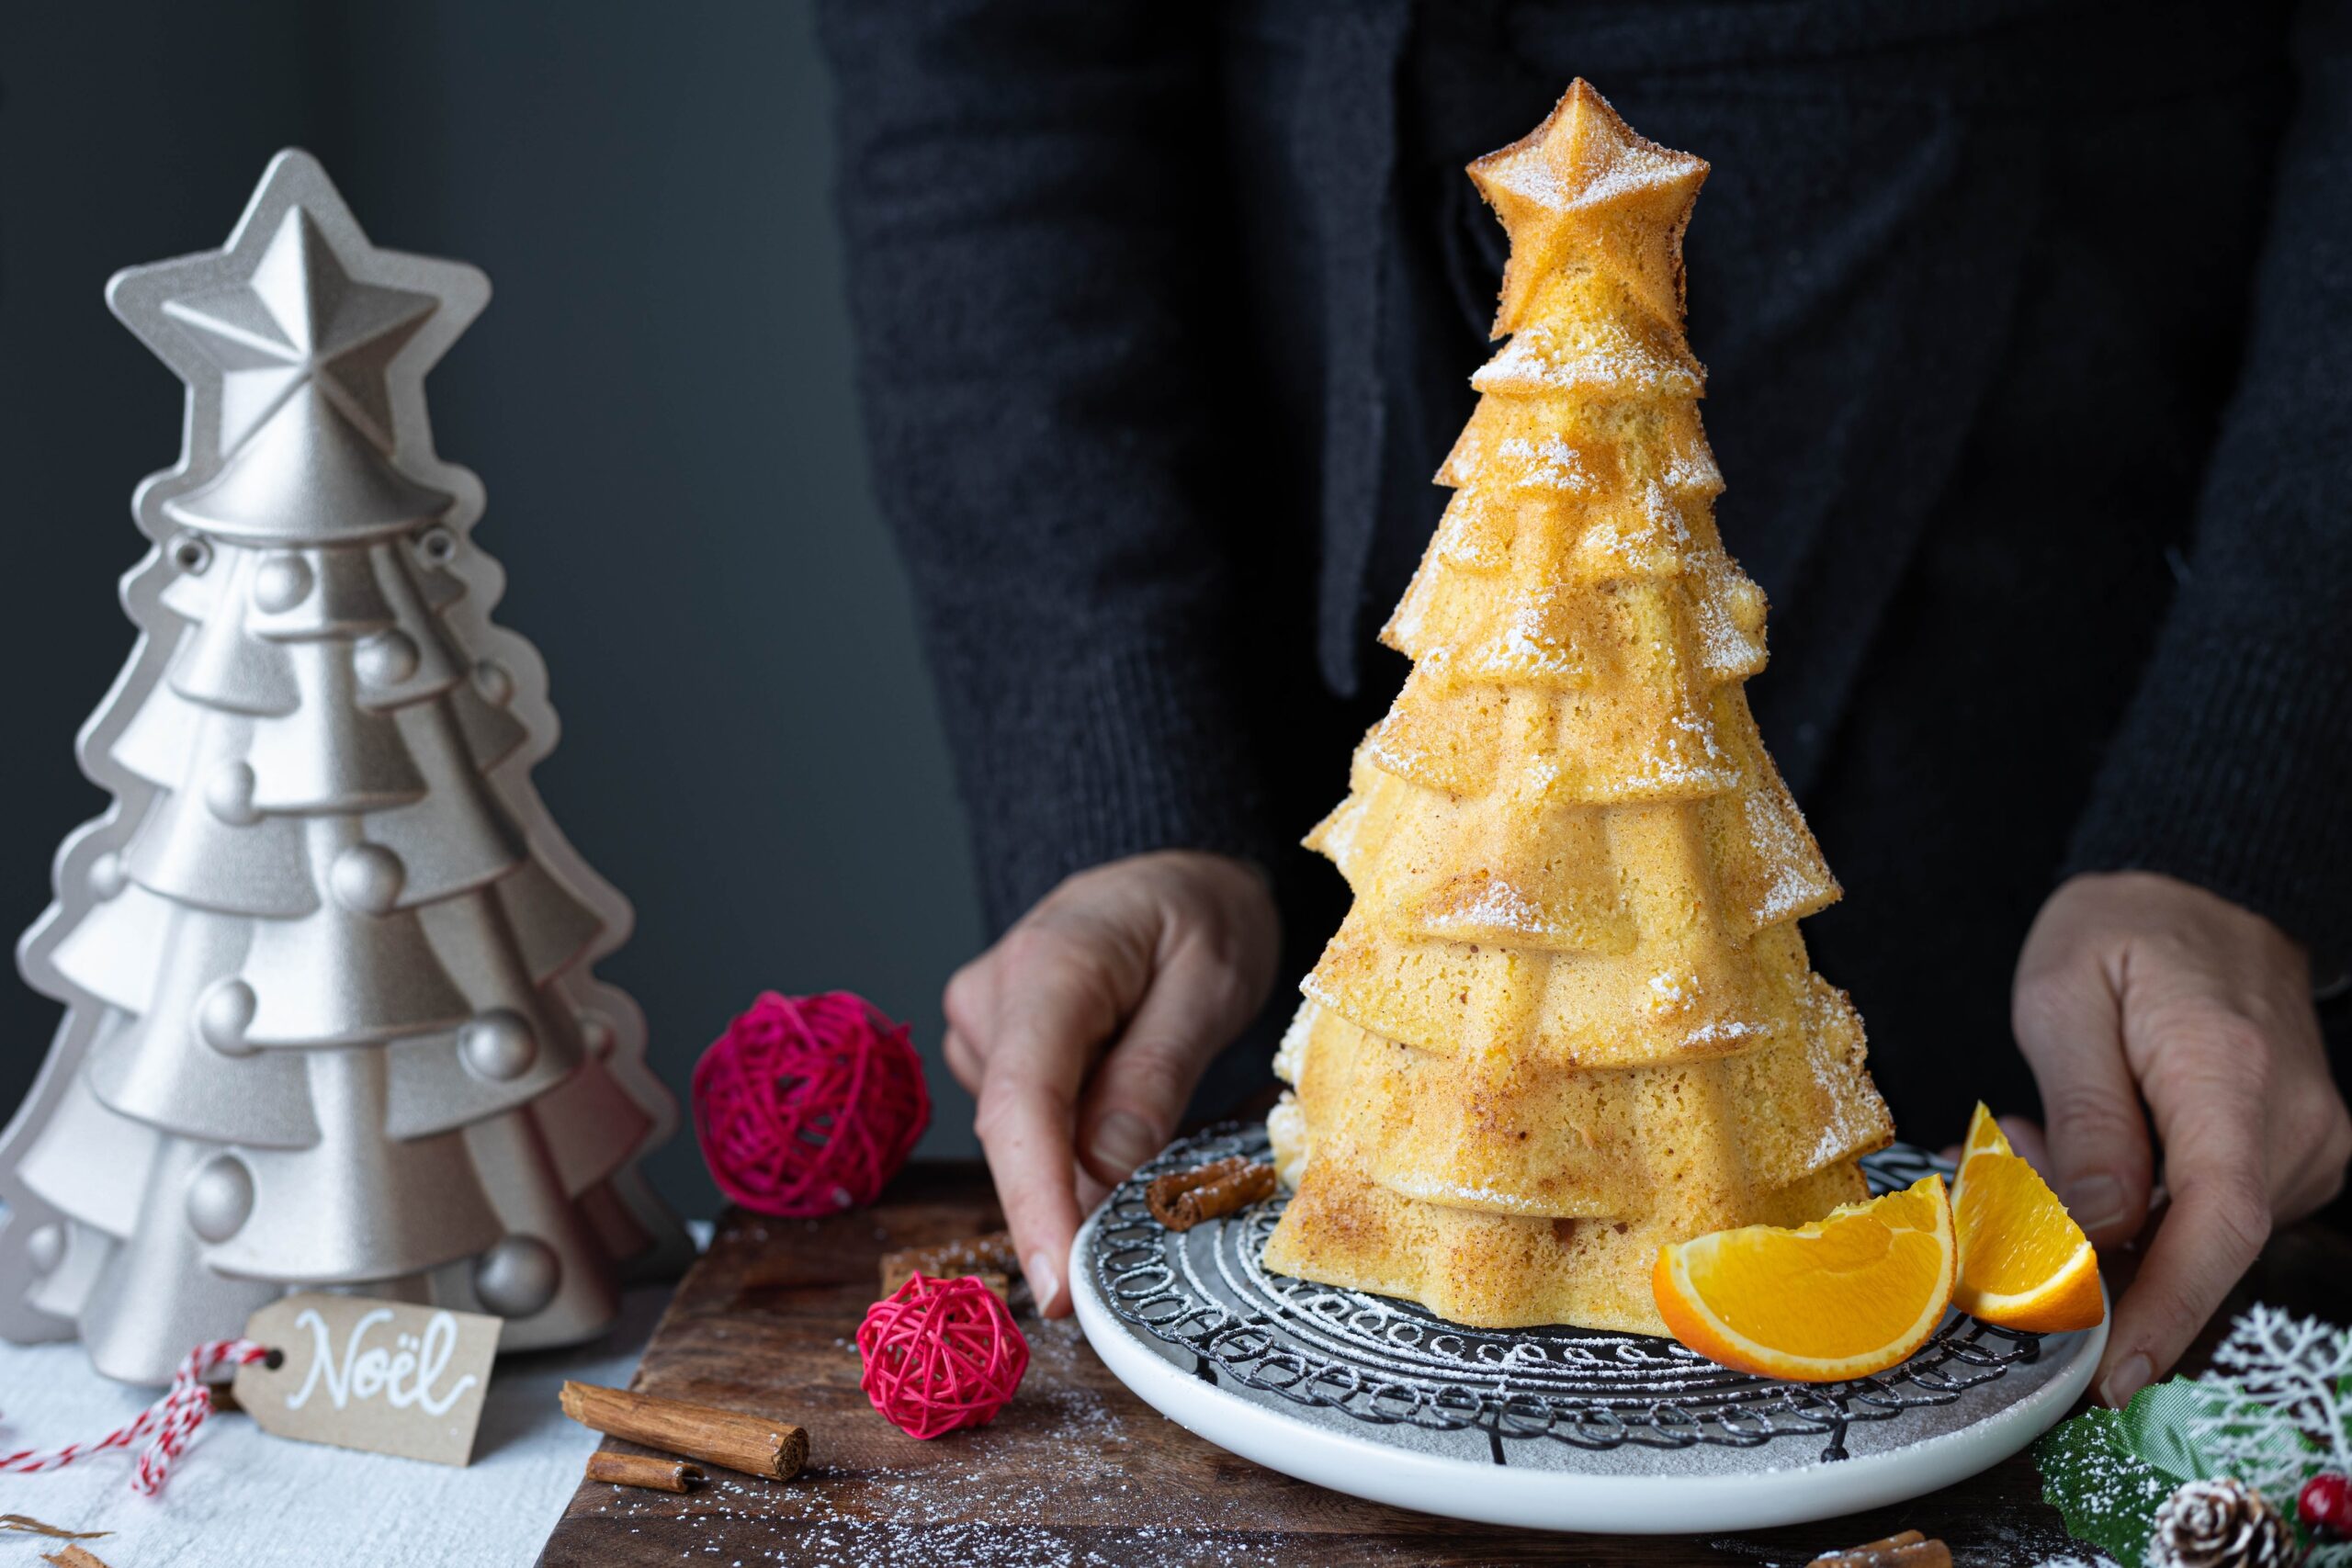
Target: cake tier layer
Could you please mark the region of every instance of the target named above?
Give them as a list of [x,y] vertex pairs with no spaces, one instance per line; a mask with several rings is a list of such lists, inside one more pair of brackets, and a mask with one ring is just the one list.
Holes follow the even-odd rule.
[[1419,1302],[1443,1319],[1473,1326],[1500,1328],[1559,1323],[1602,1330],[1663,1335],[1668,1331],[1652,1301],[1648,1280],[1659,1247],[1718,1229],[1747,1224],[1801,1224],[1821,1217],[1838,1204],[1866,1198],[1867,1186],[1857,1165],[1844,1160],[1785,1187],[1725,1205],[1692,1203],[1638,1221],[1527,1217],[1445,1206],[1402,1197],[1339,1160],[1312,1159],[1266,1247],[1264,1266],[1279,1274]]
[[[1592,524],[1585,538],[1592,548],[1551,574],[1482,577],[1441,559],[1434,548],[1384,632],[1384,640],[1448,685],[1487,683],[1580,694],[1613,689],[1653,694],[1652,702],[1672,704],[1688,689],[1749,678],[1765,668],[1765,596],[1718,547],[1690,545],[1668,558],[1642,556],[1648,571],[1636,573],[1627,567],[1633,545],[1611,519]],[[1604,565],[1618,568],[1586,583],[1571,574],[1600,571]]]
[[[1369,761],[1428,789],[1449,794],[1510,794],[1532,802],[1565,805],[1693,798],[1732,791],[1758,769],[1764,754],[1739,684],[1709,674],[1681,598],[1647,586],[1611,595],[1618,608],[1657,622],[1656,639],[1634,638],[1623,627],[1614,630],[1607,674],[1575,686],[1494,677],[1476,647],[1430,654],[1415,666],[1386,716],[1368,732],[1359,750]],[[1532,640],[1514,641],[1500,657],[1539,661],[1549,657]]]
[[1711,1213],[1738,1205],[1749,1192],[1780,1189],[1892,1140],[1892,1122],[1865,1070],[1861,1024],[1844,996],[1815,978],[1805,1028],[1797,1037],[1731,1056],[1657,1066],[1585,1072],[1503,1054],[1437,1055],[1385,1040],[1308,1002],[1277,1066],[1293,1080],[1301,1120],[1292,1138],[1309,1168],[1327,1155],[1398,1196],[1494,1213],[1549,1217],[1634,1219],[1696,1202]]
[[1513,942],[1441,940],[1396,931],[1362,905],[1350,913],[1301,987],[1305,993],[1387,1039],[1447,1055],[1508,1054],[1588,1068],[1633,1066],[1728,1055],[1793,1038],[1802,1032],[1811,1003],[1810,969],[1794,923],[1769,925],[1742,939],[1705,904],[1695,900],[1678,920],[1644,920],[1636,945],[1619,951],[1551,951],[1521,934]]
[[1751,740],[1742,735],[1737,784],[1731,792],[1685,803],[1611,807],[1552,803],[1514,793],[1463,795],[1425,789],[1387,771],[1365,750],[1351,767],[1351,794],[1306,840],[1334,862],[1354,893],[1361,923],[1395,938],[1482,943],[1555,953],[1623,953],[1713,928],[1715,941],[1731,945],[1829,906],[1840,892],[1792,799]]
[[1384,641],[1419,661],[1442,655],[1494,667],[1498,677],[1573,686],[1608,678],[1622,649],[1638,654],[1659,638],[1691,647],[1690,628],[1611,599],[1645,587],[1690,608],[1686,619],[1702,633],[1694,651],[1716,679],[1747,678],[1763,668],[1765,598],[1724,551],[1710,503],[1722,483],[1692,407],[1486,401],[1438,477],[1456,488],[1412,581],[1383,631]]

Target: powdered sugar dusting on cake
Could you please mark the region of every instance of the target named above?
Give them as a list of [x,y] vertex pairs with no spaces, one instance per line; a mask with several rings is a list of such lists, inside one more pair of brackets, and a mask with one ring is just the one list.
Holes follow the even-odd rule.
[[1745,589],[1749,594],[1758,594],[1727,558],[1716,553],[1697,575],[1699,586],[1691,599],[1693,620],[1699,637],[1702,663],[1710,675],[1719,680],[1743,678],[1762,669],[1765,660],[1760,614],[1755,616],[1758,629],[1752,632],[1742,623],[1730,597]]
[[1812,996],[1807,1010],[1808,1058],[1814,1081],[1826,1105],[1824,1123],[1807,1168],[1815,1171],[1856,1153],[1880,1146],[1892,1134],[1884,1106],[1864,1072],[1858,1043],[1836,1025],[1843,1021],[1825,1016],[1837,1004],[1831,997],[1818,992]]
[[1297,1084],[1304,1067],[1309,1037],[1321,1012],[1320,1007],[1310,998],[1297,1009],[1281,1038],[1272,1066],[1276,1077],[1285,1083]]
[[1515,477],[1521,485],[1571,494],[1590,494],[1598,489],[1600,483],[1590,470],[1582,453],[1557,434],[1546,434],[1537,441],[1516,435],[1507,439],[1497,448],[1499,456],[1521,464]]
[[1709,496],[1721,493],[1725,487],[1723,475],[1710,449],[1702,442],[1690,446],[1679,446],[1671,452],[1659,476],[1660,482],[1679,493]]
[[1501,350],[1472,377],[1472,387],[1482,392],[1522,394],[1577,389],[1663,398],[1698,396],[1704,379],[1691,364],[1660,352],[1618,321],[1590,322],[1572,337],[1545,325],[1533,325],[1518,332]]
[[1561,925],[1519,889],[1501,877],[1487,874],[1450,886],[1451,897],[1442,910],[1427,917],[1426,927],[1431,933],[1461,937],[1496,931],[1535,940],[1561,935]]
[[1607,165],[1580,190],[1572,205],[1586,208],[1597,207],[1647,190],[1667,187],[1690,178],[1700,165],[1697,159],[1645,141],[1631,141],[1619,143]]
[[1821,863],[1806,834],[1763,789],[1751,789],[1742,803],[1749,843],[1759,863],[1770,869],[1772,878],[1749,912],[1758,927],[1770,925],[1815,911],[1835,897],[1835,883],[1813,874]]

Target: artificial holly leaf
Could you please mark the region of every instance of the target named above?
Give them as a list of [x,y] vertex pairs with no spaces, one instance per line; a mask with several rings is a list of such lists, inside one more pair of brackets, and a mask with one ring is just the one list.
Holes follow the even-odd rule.
[[[2234,1476],[2270,1492],[2292,1518],[2293,1495],[2303,1481],[2322,1468],[2327,1453],[2276,1404],[2265,1404],[2227,1384],[2176,1380],[2143,1391],[2143,1397],[2179,1389],[2184,1396],[2164,1413],[2167,1444],[2176,1431],[2185,1454],[2200,1467],[2190,1473]],[[2135,1452],[2161,1467],[2169,1468],[2164,1454],[2134,1433]],[[2141,1400],[2136,1396],[2127,1413],[2127,1427]]]
[[2177,1378],[2143,1388],[2129,1402],[2118,1423],[2120,1436],[2131,1454],[2159,1470],[2181,1478],[2205,1478],[2233,1473],[2216,1459],[2206,1441],[2211,1425],[2228,1411],[2233,1400],[2225,1392]]
[[2134,1452],[2121,1413],[2095,1408],[2063,1423],[2037,1441],[2031,1452],[2043,1481],[2043,1498],[2062,1513],[2068,1533],[2125,1564],[2144,1562],[2156,1510],[2185,1477],[2158,1468]]

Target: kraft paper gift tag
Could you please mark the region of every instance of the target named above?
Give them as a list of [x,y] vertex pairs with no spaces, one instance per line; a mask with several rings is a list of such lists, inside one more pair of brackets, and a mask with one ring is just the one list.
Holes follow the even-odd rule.
[[263,1429],[278,1436],[458,1466],[469,1464],[503,1322],[493,1316],[341,1294],[308,1293],[280,1298],[252,1314],[245,1337],[280,1352],[276,1368],[259,1360],[240,1366],[232,1383],[235,1398]]

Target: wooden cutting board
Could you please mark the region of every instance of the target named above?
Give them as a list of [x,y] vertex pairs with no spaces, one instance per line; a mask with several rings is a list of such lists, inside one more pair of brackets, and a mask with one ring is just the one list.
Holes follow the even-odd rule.
[[[865,1402],[853,1334],[877,1291],[878,1260],[885,1251],[978,1235],[1002,1224],[982,1166],[939,1162],[910,1167],[876,1208],[818,1221],[778,1220],[730,1210],[656,1329],[632,1386],[650,1393],[775,1415],[808,1428],[810,1462],[797,1480],[779,1483],[714,1471],[708,1487],[683,1496],[583,1483],[541,1554],[544,1568],[614,1568],[617,1565],[1233,1565],[1804,1563],[1816,1554],[1915,1528],[1949,1542],[1959,1563],[2026,1564],[2075,1554],[2024,1457],[1913,1503],[1836,1520],[1728,1538],[1563,1537],[1460,1523],[1372,1504],[1294,1481],[1210,1445],[1158,1415],[1109,1376],[1070,1319],[1040,1322],[1016,1292],[1034,1359],[1017,1399],[993,1425],[922,1443],[900,1435]],[[2283,1306],[2347,1274],[2352,1250],[2340,1235],[2297,1228],[2272,1247],[2281,1263],[2255,1287]]]

